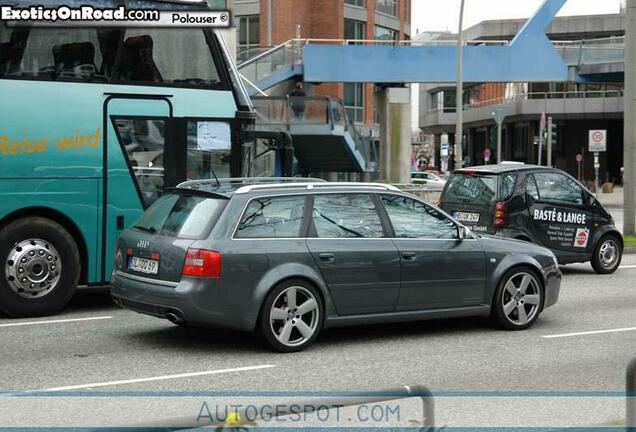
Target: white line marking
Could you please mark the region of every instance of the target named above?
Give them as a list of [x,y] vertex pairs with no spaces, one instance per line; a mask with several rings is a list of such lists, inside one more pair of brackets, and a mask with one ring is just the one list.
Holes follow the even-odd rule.
[[613,333],[636,331],[636,327],[629,328],[624,328],[603,330],[595,331],[581,332],[565,334],[548,335],[542,336],[543,338],[550,339],[570,337],[578,336],[591,335]]
[[624,266],[620,266],[619,269],[636,269],[636,265],[626,265]]
[[215,370],[169,375],[151,377],[134,379],[105,382],[94,383],[68,386],[51,388],[43,390],[45,392],[54,392],[102,387],[128,384],[166,380],[204,376],[228,373],[251,371],[276,367],[273,365],[258,365],[256,366],[243,367]]
[[66,319],[54,320],[38,321],[22,322],[12,323],[0,324],[0,327],[11,327],[33,325],[41,325],[48,324],[65,323],[86,321],[99,320],[112,319],[112,316],[97,316],[99,317],[82,318]]

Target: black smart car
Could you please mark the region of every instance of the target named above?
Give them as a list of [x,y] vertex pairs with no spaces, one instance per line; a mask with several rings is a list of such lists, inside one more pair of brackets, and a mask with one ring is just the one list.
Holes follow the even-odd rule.
[[480,166],[462,169],[453,173],[444,189],[440,201],[440,207],[460,222],[471,227],[472,231],[532,242],[547,247],[553,251],[561,264],[590,261],[595,271],[601,274],[610,274],[617,270],[622,259],[623,237],[616,228],[612,217],[592,194],[577,180],[565,172],[557,169],[514,163],[504,163],[497,165]]

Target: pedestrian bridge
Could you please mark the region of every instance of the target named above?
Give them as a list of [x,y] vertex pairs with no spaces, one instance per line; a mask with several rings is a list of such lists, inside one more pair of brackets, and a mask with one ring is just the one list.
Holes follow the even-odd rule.
[[[239,70],[251,94],[257,94],[291,78],[297,78],[309,82],[363,82],[378,83],[455,82],[456,41],[425,42],[405,41],[388,43],[384,41],[292,39],[240,64]],[[515,64],[509,53],[514,46],[506,41],[468,41],[466,49],[466,63],[473,66],[466,69],[464,80],[468,82],[511,82],[620,81],[624,72],[624,37],[574,41],[553,41],[551,45],[551,57],[557,57],[549,60],[536,53],[522,54],[533,61]],[[510,60],[503,64],[495,58],[503,58]],[[431,60],[430,65],[426,65],[427,60]]]

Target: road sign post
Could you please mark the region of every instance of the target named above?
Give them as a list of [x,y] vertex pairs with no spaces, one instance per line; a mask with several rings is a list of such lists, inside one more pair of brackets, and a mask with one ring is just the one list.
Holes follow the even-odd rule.
[[583,155],[581,154],[577,154],[576,156],[577,166],[578,164],[577,178],[580,182],[581,181],[582,171],[582,167]]
[[599,175],[600,163],[599,152],[606,152],[607,146],[607,130],[589,130],[589,151],[594,154],[594,161],[595,183],[595,192],[598,197],[599,191]]
[[497,163],[501,163],[502,159],[502,125],[506,115],[506,110],[503,108],[496,108],[492,114],[494,118],[497,125]]

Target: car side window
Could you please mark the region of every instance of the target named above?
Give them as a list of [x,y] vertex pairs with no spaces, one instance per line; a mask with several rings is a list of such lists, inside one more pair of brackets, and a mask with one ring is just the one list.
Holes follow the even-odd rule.
[[527,178],[526,190],[527,194],[531,196],[534,200],[539,200],[539,193],[537,185],[535,179],[533,175],[528,175]]
[[318,238],[383,238],[385,235],[378,212],[370,195],[362,194],[328,194],[324,195],[315,195],[312,216],[315,229]]
[[272,238],[299,238],[301,235],[301,228],[303,224],[306,200],[306,196],[296,196],[292,197],[271,197],[257,198],[252,200],[247,207],[241,219],[235,235],[236,238],[246,239],[247,238],[257,239]]
[[410,198],[397,195],[382,195],[382,201],[393,226],[396,238],[407,238],[458,239],[458,230],[456,225],[453,221],[437,210],[418,201]]
[[545,173],[536,173],[532,175],[536,183],[539,199],[547,201],[557,201],[579,205],[583,203],[583,190],[581,186],[572,179],[562,174],[547,172]]

